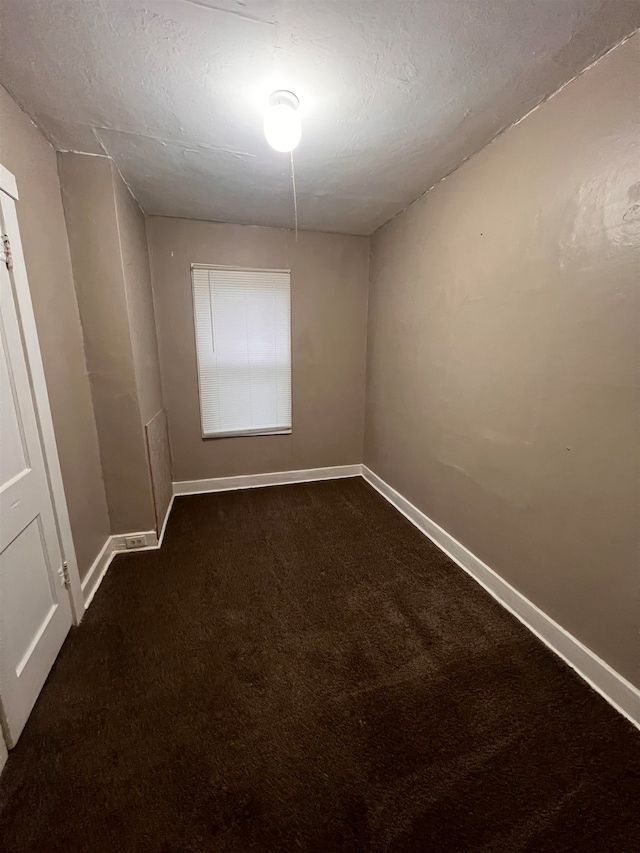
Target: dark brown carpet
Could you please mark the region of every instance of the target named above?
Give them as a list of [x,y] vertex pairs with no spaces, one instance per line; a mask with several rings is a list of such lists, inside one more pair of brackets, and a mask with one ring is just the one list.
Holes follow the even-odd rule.
[[81,626],[72,631],[0,782],[1,851],[304,851],[322,853],[337,851],[509,851],[640,851],[640,735],[359,478],[176,499],[162,551],[117,557]]

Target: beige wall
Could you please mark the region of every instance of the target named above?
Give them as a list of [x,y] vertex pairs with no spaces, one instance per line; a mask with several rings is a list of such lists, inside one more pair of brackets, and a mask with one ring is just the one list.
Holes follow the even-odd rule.
[[115,167],[111,165],[119,241],[126,296],[129,333],[131,344],[140,418],[146,444],[157,531],[160,532],[172,494],[172,474],[166,415],[163,403],[153,293],[152,287],[145,216]]
[[640,158],[638,127],[639,36],[614,51],[385,226],[372,240],[365,463],[629,680],[640,685],[638,518],[640,476],[638,454],[640,427],[638,388],[640,264]]
[[19,108],[4,89],[0,86],[0,163],[16,176],[20,199],[16,206],[43,361],[67,502],[80,574],[84,576],[109,534],[110,528],[101,469],[96,428],[83,347],[83,338],[75,292],[58,176],[55,152],[36,127]]
[[155,522],[145,439],[139,404],[121,246],[116,211],[113,165],[108,158],[62,153],[58,157],[64,207],[78,301],[84,334],[86,355],[99,440],[100,452],[112,533],[122,533],[153,529]]
[[[368,242],[367,238],[300,232],[297,244],[291,232],[279,229],[219,224],[191,220],[151,217],[147,221],[151,254],[165,407],[168,411],[174,480],[196,479],[358,463],[362,459],[368,270]],[[202,440],[200,426],[190,270],[190,263],[214,264],[266,268],[291,268],[292,278],[292,357],[293,433],[287,436],[244,437]]]
[[117,171],[112,165],[112,172],[123,272],[125,282],[130,334],[141,419],[143,425],[148,423],[163,407],[156,330],[145,220],[144,214]]
[[160,535],[171,502],[173,490],[172,464],[169,440],[167,414],[163,407],[146,425],[145,429],[155,509],[157,530]]

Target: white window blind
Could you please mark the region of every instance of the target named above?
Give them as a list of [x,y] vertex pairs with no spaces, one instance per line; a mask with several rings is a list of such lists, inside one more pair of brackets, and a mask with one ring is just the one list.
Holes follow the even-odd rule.
[[273,434],[291,432],[291,341],[290,272],[277,270],[246,270],[193,266],[192,271],[193,294],[202,433],[203,437]]

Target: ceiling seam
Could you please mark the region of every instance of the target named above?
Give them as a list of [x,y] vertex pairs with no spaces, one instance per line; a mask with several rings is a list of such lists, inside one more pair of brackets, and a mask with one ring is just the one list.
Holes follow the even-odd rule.
[[253,23],[257,23],[272,26],[277,26],[277,22],[269,21],[234,10],[230,9],[226,9],[219,7],[210,5],[202,0],[183,0],[181,1],[214,12],[232,15]]
[[56,153],[59,150],[45,129],[40,126],[33,115],[27,108],[22,99],[15,94],[11,89],[1,82],[0,84],[7,92],[13,101],[17,104],[20,109],[41,134],[49,145],[53,148]]
[[[84,156],[105,157],[111,161],[117,170],[125,185],[141,211],[146,216],[145,212],[114,160],[108,153],[100,154],[89,152],[82,152],[72,149],[67,149],[58,147],[44,128],[39,124],[31,113],[26,108],[21,99],[17,96],[7,87],[0,83],[17,105],[56,153],[70,153]],[[105,150],[99,138],[97,140],[101,147]]]
[[415,198],[399,211],[371,232],[367,236],[372,237],[389,223],[406,212],[411,206],[424,197],[447,178],[479,154],[499,138],[524,120],[568,86],[597,64],[612,52],[628,41],[640,32],[640,28],[637,28],[602,53],[576,74],[553,91],[539,100],[531,109],[518,119],[499,131],[485,144],[468,156],[464,158],[430,187]]
[[[262,225],[260,224],[226,220],[216,220],[199,217],[191,217],[167,214],[145,213],[147,217],[174,219],[180,219],[189,221],[208,222],[212,224],[236,226],[247,228],[263,228],[293,233],[294,229],[288,226]],[[327,234],[330,235],[356,237],[365,240],[369,240],[370,236],[366,233],[320,229],[298,228],[299,233]]]

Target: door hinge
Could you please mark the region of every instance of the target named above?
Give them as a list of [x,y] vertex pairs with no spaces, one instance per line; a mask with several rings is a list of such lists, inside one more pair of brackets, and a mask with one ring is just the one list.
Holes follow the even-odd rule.
[[58,571],[58,573],[62,580],[62,584],[65,588],[69,588],[71,583],[69,573],[68,564],[65,560],[62,565]]
[[2,249],[0,253],[0,260],[6,264],[8,270],[13,270],[13,261],[12,257],[10,241],[8,235],[2,235]]

